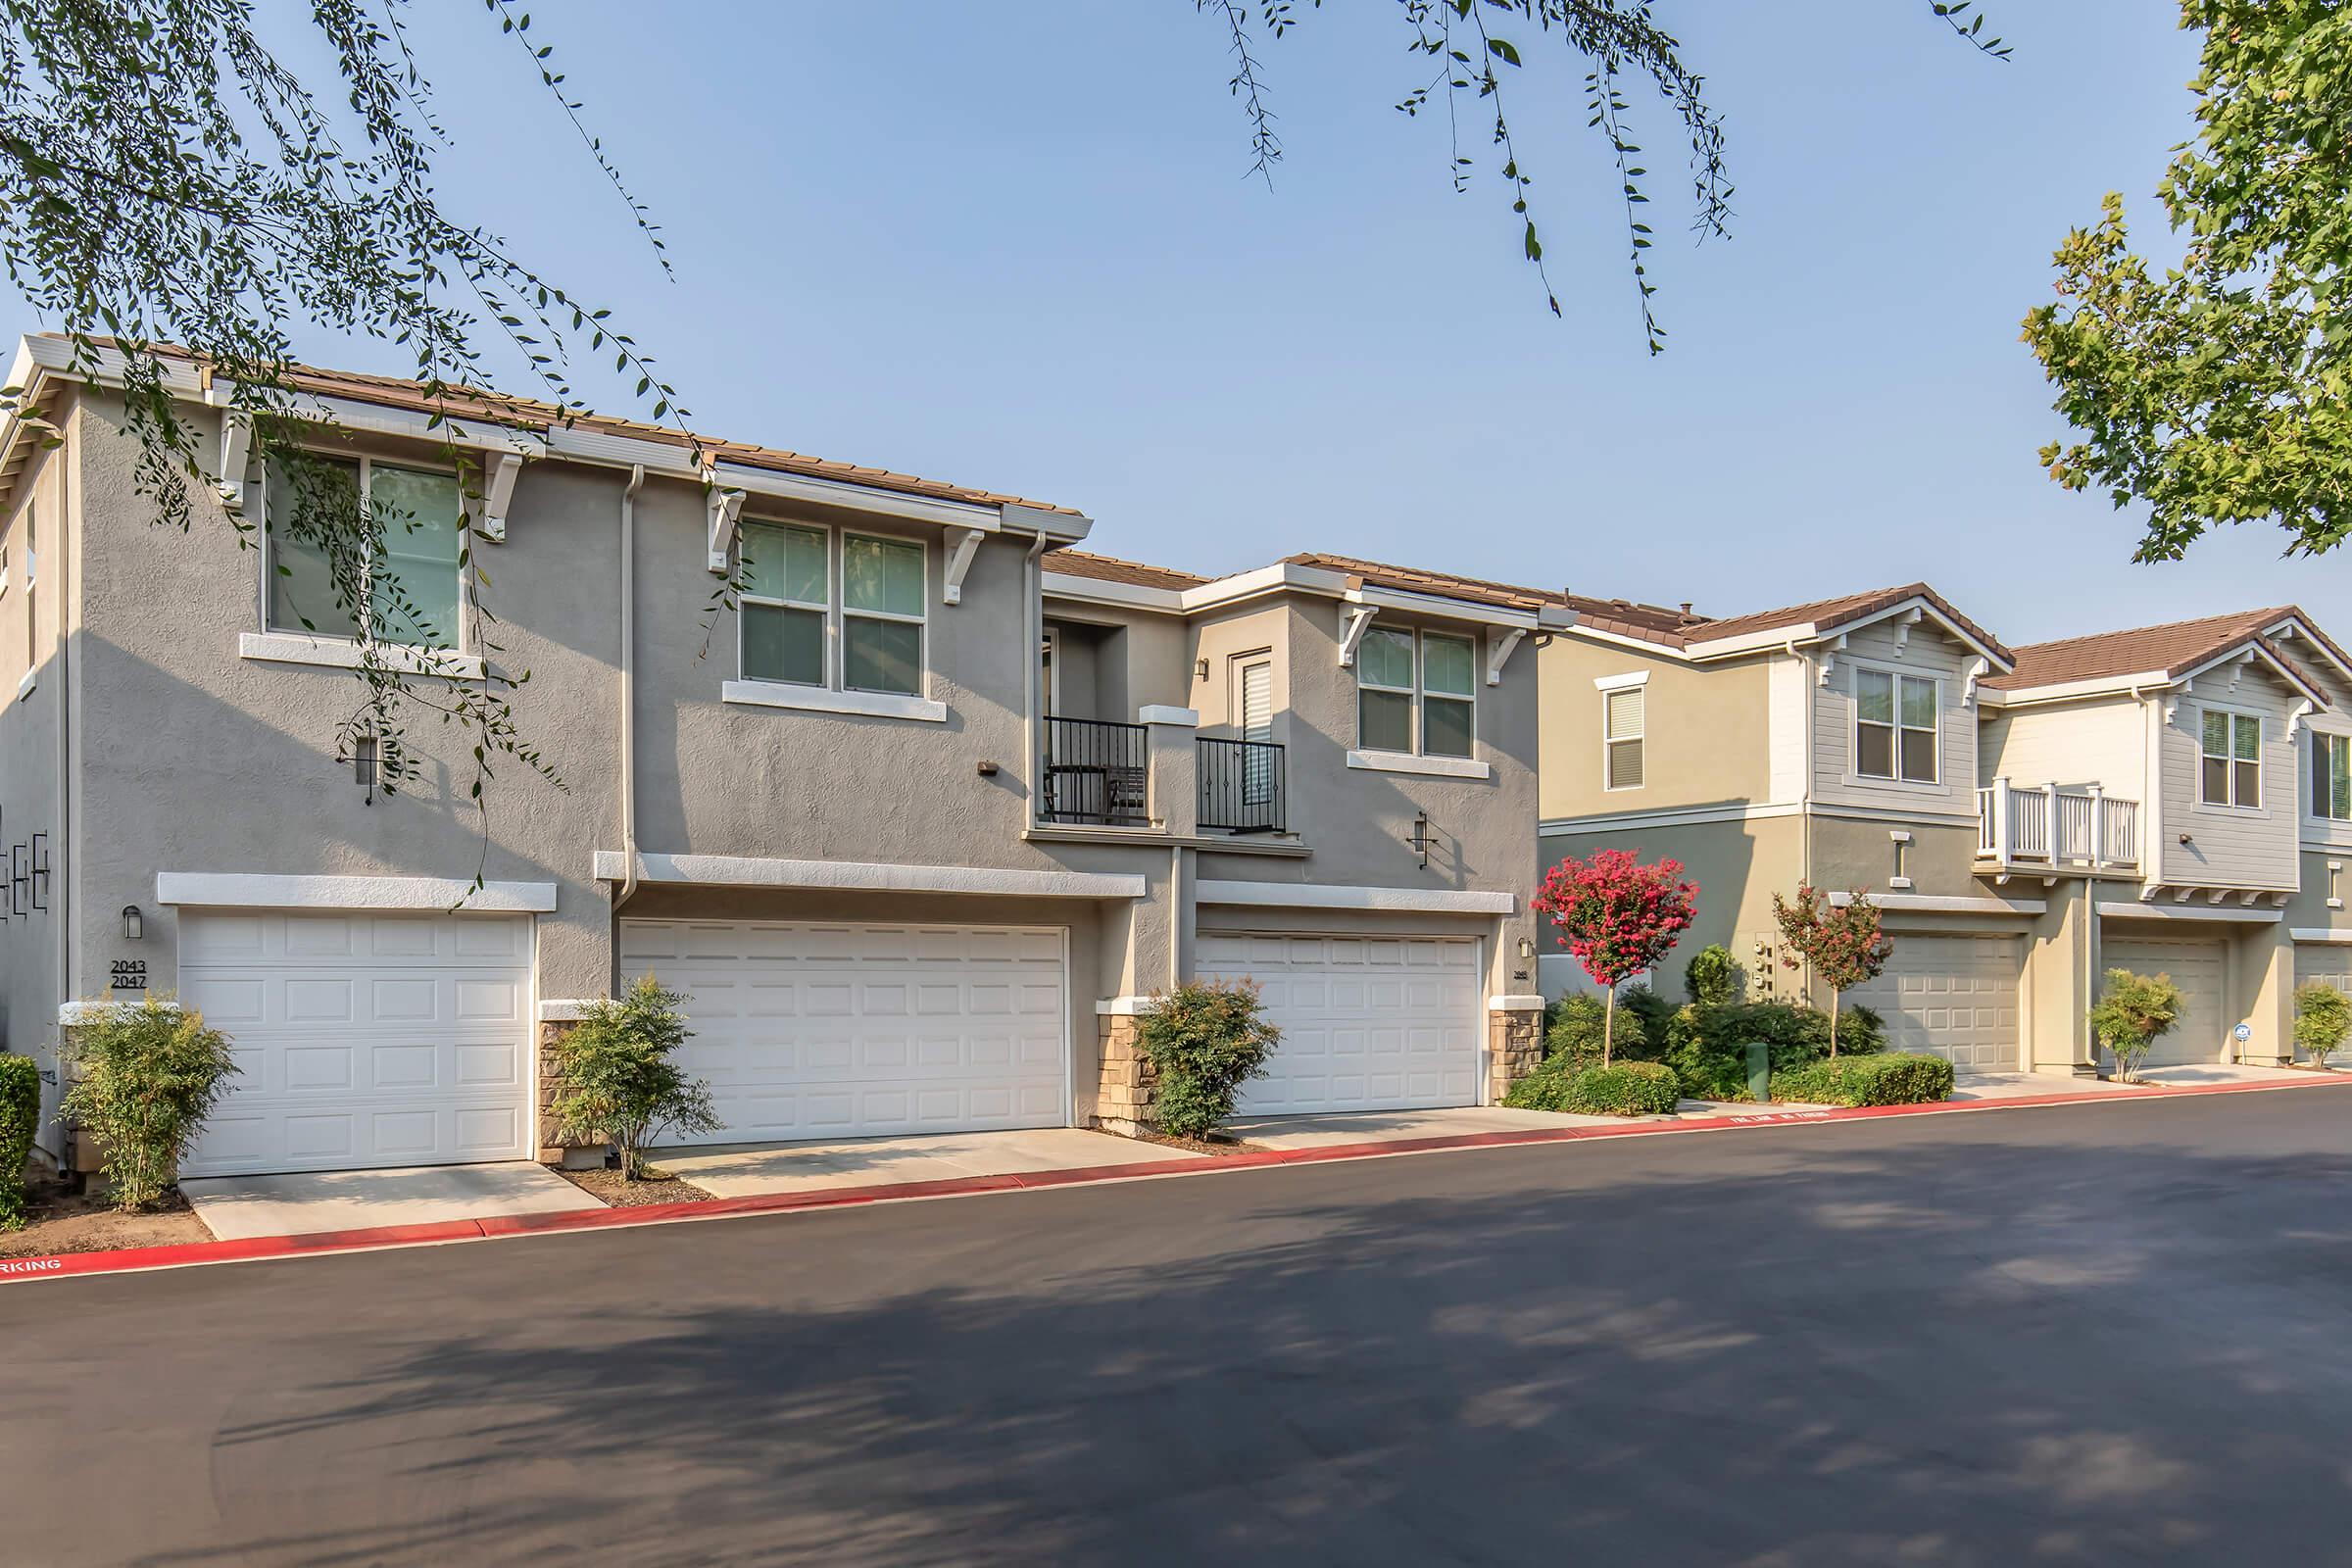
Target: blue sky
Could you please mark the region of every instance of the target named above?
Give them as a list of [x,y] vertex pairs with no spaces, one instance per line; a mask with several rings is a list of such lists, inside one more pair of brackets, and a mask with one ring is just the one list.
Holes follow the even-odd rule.
[[[583,294],[603,299],[662,361],[705,431],[1059,501],[1088,511],[1102,551],[1214,573],[1315,548],[1729,613],[1925,576],[2014,642],[2293,599],[2352,635],[2352,562],[2283,563],[2271,528],[2213,538],[2179,566],[2131,565],[2135,526],[2101,500],[2059,492],[2034,455],[2060,428],[2017,322],[2048,290],[2051,247],[2116,187],[2145,221],[2168,148],[2189,130],[2195,45],[2161,0],[1985,0],[2016,55],[1998,64],[1958,45],[1918,0],[1810,0],[1800,7],[1661,1],[1728,119],[1739,217],[1730,242],[1690,243],[1678,142],[1663,109],[1637,99],[1635,126],[1648,148],[1666,356],[1645,356],[1602,147],[1583,130],[1580,64],[1534,37],[1513,104],[1567,318],[1549,317],[1488,169],[1467,196],[1450,191],[1442,125],[1393,110],[1416,73],[1392,3],[1326,6],[1264,55],[1288,154],[1270,189],[1253,181],[1219,25],[1184,0],[1037,0],[1014,11],[943,0],[682,8],[579,0],[539,17],[595,126],[666,228],[678,277],[664,281],[522,60],[468,4],[418,6],[419,45],[458,143],[445,160],[444,192]],[[399,370],[395,352],[312,337],[305,351],[333,364]],[[626,387],[588,377],[600,405],[626,413]]]

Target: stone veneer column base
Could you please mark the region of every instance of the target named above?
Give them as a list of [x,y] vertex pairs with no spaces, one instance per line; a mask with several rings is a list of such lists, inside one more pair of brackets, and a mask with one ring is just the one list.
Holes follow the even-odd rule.
[[566,1141],[564,1129],[556,1122],[549,1108],[561,1085],[561,1079],[555,1068],[552,1049],[577,1026],[577,1020],[543,1020],[538,1025],[537,1048],[537,1089],[535,1112],[537,1161],[543,1164],[562,1166],[568,1149],[587,1147],[583,1141]]
[[1543,1010],[1532,1008],[1489,1011],[1489,1061],[1490,1065],[1489,1103],[1500,1103],[1512,1087],[1535,1070],[1543,1060]]
[[1127,1014],[1100,1015],[1100,1061],[1097,1110],[1092,1122],[1098,1129],[1132,1137],[1150,1129],[1155,1094],[1153,1073],[1137,1043],[1137,1018]]

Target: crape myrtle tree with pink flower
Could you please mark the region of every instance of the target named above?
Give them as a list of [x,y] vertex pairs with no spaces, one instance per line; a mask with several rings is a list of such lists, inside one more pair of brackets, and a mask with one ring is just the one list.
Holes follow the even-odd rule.
[[1809,884],[1800,884],[1794,904],[1773,895],[1774,912],[1787,948],[1784,962],[1790,970],[1809,965],[1812,977],[1831,990],[1829,1054],[1834,1059],[1838,1054],[1837,1025],[1842,992],[1879,975],[1893,951],[1893,941],[1883,932],[1879,909],[1861,889],[1846,902],[1838,904]]
[[1604,991],[1603,1066],[1611,1062],[1617,986],[1661,962],[1695,917],[1696,883],[1682,880],[1683,863],[1668,858],[1644,864],[1633,851],[1599,850],[1587,859],[1570,855],[1548,872],[1531,906],[1550,919],[1561,945]]

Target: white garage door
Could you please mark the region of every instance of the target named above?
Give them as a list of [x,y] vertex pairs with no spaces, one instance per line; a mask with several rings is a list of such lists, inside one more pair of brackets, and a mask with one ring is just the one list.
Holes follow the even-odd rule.
[[2020,946],[2015,938],[1896,934],[1887,967],[1874,980],[1846,993],[1845,1004],[1867,1005],[1884,1016],[1888,1050],[1934,1054],[1951,1060],[1958,1071],[2013,1071],[2020,1067]]
[[1415,937],[1202,935],[1197,941],[1195,970],[1201,979],[1257,981],[1266,1014],[1283,1033],[1266,1065],[1269,1076],[1246,1085],[1237,1108],[1247,1114],[1463,1106],[1477,1103],[1482,1015],[1476,944],[1470,941]]
[[749,1142],[1064,1126],[1068,1121],[1066,983],[1061,930],[853,924],[623,920],[620,927],[621,968],[629,980],[649,971],[689,997],[685,1008],[694,1037],[679,1054],[683,1066],[709,1082],[724,1129],[704,1142]]
[[525,1159],[531,1152],[531,923],[526,916],[188,911],[179,916],[180,997],[230,1037],[240,1069],[180,1173],[201,1176]]
[[2182,995],[2184,1006],[2175,1028],[2160,1038],[2143,1060],[2143,1066],[2198,1064],[2228,1060],[2232,1048],[2228,1034],[2233,1021],[2226,1012],[2225,947],[2219,942],[2161,941],[2109,936],[2102,944],[2101,969],[2124,968],[2141,974],[2168,973]]

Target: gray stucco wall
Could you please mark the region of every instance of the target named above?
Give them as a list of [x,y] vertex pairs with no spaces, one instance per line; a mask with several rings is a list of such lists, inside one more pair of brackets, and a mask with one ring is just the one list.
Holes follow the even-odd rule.
[[[38,833],[52,870],[40,901],[47,908],[11,914],[0,922],[0,1048],[34,1058],[45,1076],[39,1146],[53,1154],[59,1150],[54,1114],[59,1092],[56,1020],[60,1003],[71,1000],[63,970],[75,859],[61,795],[60,722],[65,689],[73,677],[71,632],[60,621],[73,603],[64,588],[75,575],[64,512],[73,503],[73,472],[62,451],[37,456],[18,482],[15,505],[6,521],[8,587],[0,597],[0,911],[12,910],[7,883],[16,845],[24,844],[28,859]],[[27,583],[28,556],[37,565]],[[105,980],[79,989],[100,990]]]

